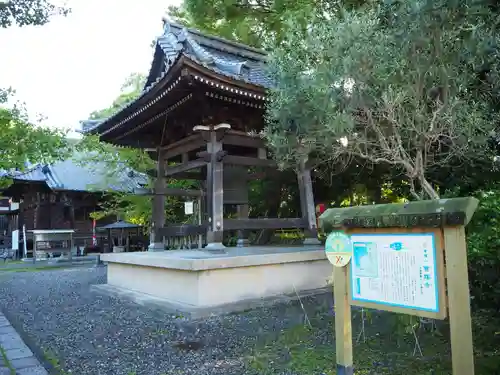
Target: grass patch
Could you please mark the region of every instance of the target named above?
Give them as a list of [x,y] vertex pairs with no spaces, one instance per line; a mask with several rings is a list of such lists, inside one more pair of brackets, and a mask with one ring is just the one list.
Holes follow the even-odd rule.
[[69,373],[68,373],[62,369],[62,366],[60,361],[56,355],[50,350],[42,349],[43,353],[44,360],[49,363],[50,363],[53,369],[57,375],[69,375]]
[[[366,341],[356,344],[356,338],[361,323],[353,320],[353,350],[355,375],[451,375],[451,355],[449,343],[449,326],[443,323],[438,332],[418,331],[419,342],[424,356],[413,355],[415,344],[412,334],[395,334],[391,323],[386,321],[394,318],[393,314],[385,314],[371,323],[366,323]],[[256,347],[247,362],[249,368],[259,375],[270,374],[285,370],[302,375],[335,375],[334,317],[328,320],[315,318],[311,319],[312,328],[301,324],[282,331],[272,337],[263,340]],[[490,312],[481,312],[475,315],[473,323],[475,352],[476,375],[490,375],[496,373],[500,367],[500,319]]]
[[8,359],[5,350],[0,345],[0,358],[2,358],[4,363],[5,363],[6,367],[10,370],[10,374],[12,375],[16,375],[16,372],[10,361]]
[[7,261],[2,263],[2,265],[6,265],[6,266],[10,264],[22,264],[27,262],[20,260],[7,260]]

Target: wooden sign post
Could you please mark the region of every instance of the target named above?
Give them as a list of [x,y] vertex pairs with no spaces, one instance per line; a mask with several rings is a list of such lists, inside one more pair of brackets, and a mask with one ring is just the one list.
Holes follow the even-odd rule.
[[474,198],[455,198],[399,204],[391,204],[329,209],[320,217],[319,222],[325,233],[329,233],[325,246],[326,255],[334,267],[334,287],[337,375],[353,375],[351,305],[435,319],[450,319],[453,375],[474,375],[474,365],[465,232],[464,228],[470,220],[478,205],[478,200]]

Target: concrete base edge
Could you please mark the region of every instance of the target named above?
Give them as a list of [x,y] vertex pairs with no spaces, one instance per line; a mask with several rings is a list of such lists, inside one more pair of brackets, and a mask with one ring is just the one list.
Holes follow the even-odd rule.
[[289,303],[297,299],[325,293],[332,293],[332,287],[327,287],[318,289],[302,291],[296,294],[282,295],[256,299],[245,300],[233,303],[216,306],[206,307],[200,307],[183,304],[143,293],[125,289],[107,284],[91,285],[91,291],[104,294],[116,298],[125,298],[133,302],[141,305],[159,308],[168,312],[178,314],[190,319],[198,319],[235,313],[246,311],[257,308],[268,307],[278,304],[285,303]]

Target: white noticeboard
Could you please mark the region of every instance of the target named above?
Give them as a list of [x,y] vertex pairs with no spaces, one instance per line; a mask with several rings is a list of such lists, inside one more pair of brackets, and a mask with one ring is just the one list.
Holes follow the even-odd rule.
[[13,230],[12,233],[12,250],[19,250],[19,230]]
[[417,234],[353,234],[351,238],[353,249],[351,265],[351,298],[354,305],[356,301],[374,303],[388,306],[418,310],[434,313],[439,311],[440,305],[438,288],[437,261],[435,237],[434,233],[421,233]]
[[186,201],[185,203],[184,201],[185,214],[188,215],[192,215],[194,212],[194,202],[192,201]]

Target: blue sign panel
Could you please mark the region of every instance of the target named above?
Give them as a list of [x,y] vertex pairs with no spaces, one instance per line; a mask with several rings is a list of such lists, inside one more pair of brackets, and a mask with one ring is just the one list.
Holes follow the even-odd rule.
[[438,277],[437,273],[435,237],[434,233],[409,234],[353,234],[351,237],[353,252],[351,265],[352,301],[366,302],[430,312],[439,312]]

